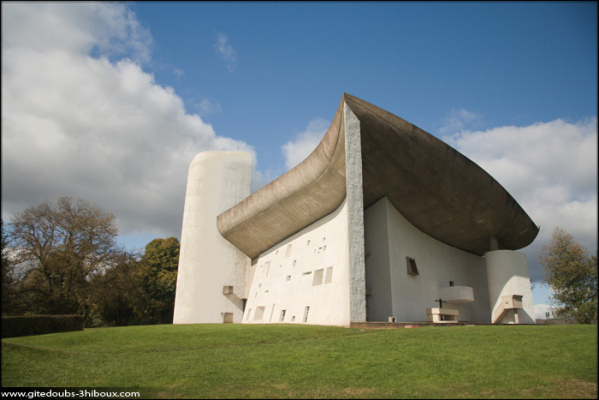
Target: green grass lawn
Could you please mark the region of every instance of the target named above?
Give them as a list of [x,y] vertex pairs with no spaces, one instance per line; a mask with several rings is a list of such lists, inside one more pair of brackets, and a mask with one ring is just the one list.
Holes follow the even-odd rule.
[[140,391],[144,397],[175,398],[597,398],[597,326],[484,326],[426,327],[407,329],[368,330],[302,325],[268,325],[207,324],[203,325],[165,325],[91,329],[84,331],[2,339],[2,386],[35,387],[109,387]]

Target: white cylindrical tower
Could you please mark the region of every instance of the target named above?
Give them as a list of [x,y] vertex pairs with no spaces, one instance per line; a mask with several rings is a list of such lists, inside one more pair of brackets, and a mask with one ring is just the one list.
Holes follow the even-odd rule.
[[522,323],[535,324],[532,294],[525,253],[509,250],[494,250],[485,253],[485,257],[492,323]]
[[222,237],[217,227],[217,216],[245,198],[250,194],[252,163],[250,154],[243,152],[201,152],[193,160],[189,168],[182,227],[181,241],[173,324],[241,322],[243,314],[243,303],[242,299],[245,288],[246,271],[250,264],[250,259],[228,241]]

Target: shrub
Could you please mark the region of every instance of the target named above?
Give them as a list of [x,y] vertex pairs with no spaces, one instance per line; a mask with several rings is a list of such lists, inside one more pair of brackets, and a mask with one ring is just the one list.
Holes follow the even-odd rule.
[[42,316],[2,316],[1,337],[4,338],[10,337],[34,335],[68,331],[83,330],[84,317],[81,315],[46,315]]

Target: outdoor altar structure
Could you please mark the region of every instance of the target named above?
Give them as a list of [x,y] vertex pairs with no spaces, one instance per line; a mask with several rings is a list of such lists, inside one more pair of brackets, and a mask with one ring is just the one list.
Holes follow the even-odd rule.
[[515,251],[529,245],[540,230],[516,201],[495,179],[472,161],[436,137],[382,109],[345,93],[331,124],[319,145],[302,163],[254,193],[250,194],[252,159],[246,152],[200,152],[190,164],[184,210],[174,316],[174,324],[209,323],[299,323],[348,326],[352,323],[378,321],[452,323],[459,321],[486,323],[534,323],[533,302],[525,254]]

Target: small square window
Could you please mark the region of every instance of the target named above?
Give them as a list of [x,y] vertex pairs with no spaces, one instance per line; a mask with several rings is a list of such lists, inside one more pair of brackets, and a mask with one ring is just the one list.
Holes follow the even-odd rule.
[[324,271],[324,269],[317,269],[319,270],[315,270],[314,273],[312,285],[313,286],[321,285],[323,281]]
[[289,275],[286,276],[286,281],[290,281],[291,280],[291,276]]
[[418,268],[417,270],[416,262],[413,258],[407,257],[406,256],[407,264],[407,270],[408,274],[413,275],[419,275]]

